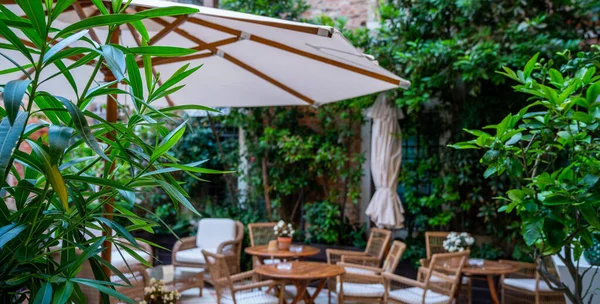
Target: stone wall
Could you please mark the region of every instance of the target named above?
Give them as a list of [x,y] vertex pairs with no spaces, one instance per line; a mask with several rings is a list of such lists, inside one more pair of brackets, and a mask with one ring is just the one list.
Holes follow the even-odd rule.
[[305,13],[304,17],[309,19],[325,15],[335,19],[341,17],[346,17],[348,20],[346,25],[350,28],[356,28],[361,26],[365,26],[375,18],[374,12],[377,5],[377,0],[305,0],[311,5],[311,9]]

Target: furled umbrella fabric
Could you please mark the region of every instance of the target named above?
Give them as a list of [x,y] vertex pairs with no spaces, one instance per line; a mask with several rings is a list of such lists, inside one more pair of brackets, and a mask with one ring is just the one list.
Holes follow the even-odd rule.
[[373,119],[371,151],[371,169],[376,191],[372,198],[366,211],[366,213],[369,217],[377,226],[383,228],[396,229],[404,227],[404,210],[400,199],[397,192],[397,180],[400,170],[402,155],[402,148],[398,120],[402,115],[400,110],[390,105],[386,99],[385,94],[381,93],[378,97],[374,105],[369,109],[368,116]]

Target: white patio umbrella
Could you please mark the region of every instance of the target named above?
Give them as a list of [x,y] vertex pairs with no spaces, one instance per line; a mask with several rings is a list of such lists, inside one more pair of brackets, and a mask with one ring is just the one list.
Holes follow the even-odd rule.
[[365,212],[378,227],[394,229],[402,228],[404,225],[404,210],[400,199],[397,192],[397,180],[400,169],[402,154],[402,144],[400,136],[400,129],[398,121],[403,115],[399,109],[391,106],[386,99],[385,94],[381,93],[377,98],[376,103],[368,110],[368,116],[373,118],[371,152],[371,170],[376,190]]
[[[177,104],[196,104],[213,107],[246,107],[308,105],[320,105],[355,97],[402,87],[407,88],[411,83],[378,66],[372,58],[358,50],[337,30],[331,27],[294,22],[248,14],[159,0],[132,0],[129,13],[158,7],[179,6],[197,7],[201,12],[189,16],[156,18],[145,22],[151,37],[150,44],[187,47],[197,50],[196,54],[175,58],[157,58],[153,60],[155,71],[167,78],[184,64],[203,65],[201,69],[185,81],[186,87],[163,100],[157,101],[154,105],[158,107]],[[89,0],[78,0],[69,12],[63,14],[55,26],[58,28],[100,13]],[[122,46],[139,47],[140,39],[130,27],[122,26],[119,42]],[[76,71],[82,75],[73,75],[76,81],[85,81],[92,71],[93,66]],[[100,29],[90,32],[89,38],[105,41],[106,33]],[[59,77],[44,84],[53,88],[64,86],[64,78]],[[16,14],[23,15],[17,5],[12,5]],[[0,75],[0,81],[13,78]],[[97,82],[104,81],[103,75],[99,75]],[[64,97],[74,97],[65,92]]]

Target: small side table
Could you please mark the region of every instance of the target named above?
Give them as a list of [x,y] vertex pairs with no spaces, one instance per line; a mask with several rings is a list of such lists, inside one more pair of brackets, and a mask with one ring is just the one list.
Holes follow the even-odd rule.
[[255,256],[259,259],[260,263],[264,265],[264,261],[270,259],[290,260],[295,259],[301,259],[312,256],[317,255],[320,251],[320,249],[310,246],[302,245],[302,251],[296,252],[295,251],[283,250],[269,251],[269,250],[267,245],[262,245],[258,246],[249,247],[245,248],[245,252],[250,255]]
[[[255,272],[260,275],[267,277],[289,281],[293,282],[297,290],[297,294],[292,303],[295,304],[303,300],[307,304],[313,303],[327,283],[327,279],[340,276],[342,283],[345,269],[341,266],[312,262],[291,262],[291,269],[278,269],[277,264],[269,265],[261,265],[255,268]],[[317,288],[311,296],[307,290],[308,284],[313,281],[317,281]]]
[[[487,280],[491,298],[493,304],[499,304],[500,302],[495,282],[494,277],[502,275],[507,274],[518,272],[518,268],[512,265],[508,264],[499,263],[498,261],[484,260],[482,266],[468,264],[462,267],[461,276],[459,282],[462,282],[462,276],[479,277],[483,277]],[[461,284],[459,284],[457,290],[457,296],[460,292]]]

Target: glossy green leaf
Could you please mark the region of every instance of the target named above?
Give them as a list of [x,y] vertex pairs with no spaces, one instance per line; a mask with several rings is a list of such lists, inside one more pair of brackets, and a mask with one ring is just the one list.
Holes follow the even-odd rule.
[[47,62],[54,56],[59,52],[61,51],[70,45],[74,43],[83,37],[88,34],[88,30],[84,30],[79,32],[65,38],[53,46],[48,52],[44,54],[43,62],[45,63]]
[[194,14],[199,12],[199,9],[189,7],[177,6],[166,6],[168,7],[155,8],[149,9],[136,13],[136,16],[140,16],[144,18],[151,18],[171,16],[188,15]]
[[152,153],[150,161],[153,162],[155,161],[171,149],[179,140],[183,135],[185,131],[185,127],[186,121],[171,131],[160,143]]
[[53,165],[57,164],[63,155],[65,150],[69,145],[69,143],[73,135],[73,129],[68,127],[61,126],[55,125],[51,125],[48,133],[51,162]]
[[100,52],[104,58],[107,65],[115,77],[118,82],[122,81],[125,78],[126,68],[125,54],[119,48],[109,45],[102,45],[100,51]]
[[58,38],[64,37],[68,34],[86,29],[94,28],[102,26],[113,25],[118,25],[140,20],[144,19],[144,16],[128,14],[116,14],[112,15],[105,15],[95,16],[89,17],[77,22],[71,24],[60,31],[56,36]]
[[199,52],[195,50],[187,48],[168,46],[143,46],[139,47],[131,47],[126,50],[132,54],[139,55],[147,55],[155,57],[179,57],[193,54]]
[[14,223],[0,228],[0,249],[2,249],[6,244],[12,240],[28,227],[27,226],[22,224],[21,225],[15,224]]
[[46,37],[47,32],[46,27],[46,19],[45,10],[43,6],[41,1],[21,0],[14,0],[21,8],[25,13],[28,18],[31,22],[40,37]]
[[105,282],[87,279],[81,278],[75,278],[71,280],[76,283],[82,284],[90,287],[110,296],[132,304],[137,304],[136,302],[128,298],[122,294],[117,292],[111,288],[106,286],[110,282]]
[[56,96],[57,99],[62,102],[70,114],[76,129],[77,129],[83,139],[90,148],[100,156],[106,160],[110,160],[101,148],[98,142],[92,133],[86,118],[79,108],[70,101],[64,98]]
[[119,224],[103,217],[96,217],[95,219],[100,223],[105,225],[110,228],[114,230],[117,234],[118,235],[122,237],[132,244],[137,247],[139,247],[138,243],[128,230]]
[[[43,285],[42,286],[38,291],[32,303],[33,304],[50,304],[52,300],[52,296],[53,292],[52,285],[49,281]],[[31,1],[34,2],[38,2],[36,1]]]
[[0,19],[0,36],[1,36],[17,48],[22,54],[28,58],[31,63],[35,62],[34,61],[28,49],[27,48],[15,33],[10,30],[3,20]]
[[139,112],[140,107],[138,99],[144,100],[144,88],[139,67],[138,68],[137,61],[134,55],[128,54],[126,57],[126,61],[127,71],[129,83],[133,96],[132,100]]
[[581,205],[577,207],[579,209],[581,214],[588,223],[595,228],[595,229],[600,230],[600,218],[598,213],[598,209],[589,205]]
[[52,10],[51,19],[54,20],[58,18],[58,16],[77,1],[78,0],[59,0],[61,1],[57,1],[53,9]]
[[14,80],[8,82],[5,86],[3,95],[4,97],[4,103],[7,116],[11,124],[13,124],[17,116],[24,97],[31,80]]
[[67,211],[69,210],[68,201],[68,192],[63,177],[56,164],[52,164],[51,158],[49,154],[36,142],[31,140],[27,140],[32,149],[40,160],[41,166],[48,181],[49,181],[60,200],[64,209]]
[[73,283],[66,281],[58,286],[54,295],[53,299],[52,304],[62,304],[67,303],[73,292]]
[[20,112],[15,120],[15,124],[11,124],[6,116],[0,123],[0,180],[5,182],[8,167],[13,156],[13,152],[15,149],[23,131],[24,131],[27,122],[28,116],[25,112]]
[[200,216],[200,214],[182,192],[180,191],[174,186],[162,180],[156,180],[156,183],[158,183],[164,191],[168,194],[171,199],[182,204],[191,211],[197,215]]

